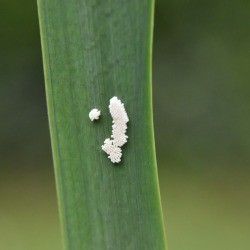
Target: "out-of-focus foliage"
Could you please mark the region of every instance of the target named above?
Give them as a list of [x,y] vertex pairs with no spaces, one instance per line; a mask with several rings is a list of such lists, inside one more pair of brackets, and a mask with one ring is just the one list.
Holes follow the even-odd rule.
[[[249,71],[250,45],[250,24],[249,20],[250,2],[242,0],[236,1],[206,1],[190,0],[171,1],[157,0],[156,5],[156,14],[154,48],[154,115],[162,198],[167,226],[169,250],[222,250],[246,250],[250,249],[250,202],[248,198],[250,193],[249,172],[250,158],[249,154],[250,148],[250,97]],[[1,2],[0,17],[0,28],[1,32],[0,45],[0,114],[1,118],[0,131],[0,248],[6,250],[61,249],[57,210],[53,179],[53,174],[45,100],[39,35],[36,5],[34,1],[6,1]]]
[[158,149],[170,160],[193,165],[194,161],[198,164],[209,164],[218,163],[222,166],[239,164],[243,167],[249,165],[250,137],[249,129],[250,125],[249,106],[250,102],[249,93],[250,87],[249,83],[250,75],[249,65],[250,51],[250,24],[249,20],[250,2],[246,1],[162,1],[157,5],[156,12],[155,39],[155,67],[154,67],[156,130],[158,141]]

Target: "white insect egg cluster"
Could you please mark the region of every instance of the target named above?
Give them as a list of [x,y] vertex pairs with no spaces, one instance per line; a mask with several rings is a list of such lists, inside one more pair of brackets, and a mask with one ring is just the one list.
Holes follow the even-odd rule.
[[89,113],[89,117],[91,121],[98,120],[100,116],[101,112],[97,109],[92,109]]
[[115,163],[119,163],[121,161],[122,153],[121,147],[127,142],[128,136],[126,135],[127,125],[128,120],[129,122],[128,116],[124,107],[124,105],[115,95],[114,97],[110,99],[110,103],[109,107],[110,113],[113,119],[112,132],[111,139],[109,138],[104,141],[104,145],[102,145],[102,149],[109,155],[108,158],[110,158],[111,162]]

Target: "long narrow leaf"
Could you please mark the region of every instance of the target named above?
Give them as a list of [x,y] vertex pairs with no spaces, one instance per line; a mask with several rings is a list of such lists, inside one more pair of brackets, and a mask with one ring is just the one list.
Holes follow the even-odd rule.
[[[151,64],[153,9],[153,0],[38,0],[39,15],[45,75],[47,100],[54,163],[64,242],[67,250],[93,249],[97,250],[110,249],[161,250],[166,248],[160,201],[154,145],[152,113],[151,88]],[[128,124],[128,142],[123,148],[123,154],[121,163],[113,164],[101,148],[105,139],[110,137],[112,121],[108,108],[109,100],[116,95],[124,104],[130,120]],[[89,111],[95,107],[101,110],[102,114],[100,119],[92,123],[88,117]]]

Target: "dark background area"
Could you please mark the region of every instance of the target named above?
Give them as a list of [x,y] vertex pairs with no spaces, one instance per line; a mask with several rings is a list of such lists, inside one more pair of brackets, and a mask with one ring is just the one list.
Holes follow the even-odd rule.
[[[163,209],[166,224],[169,250],[250,250],[250,173],[249,169],[250,161],[250,69],[250,2],[243,0],[235,1],[195,0],[163,1],[157,0],[156,5],[154,46],[154,63],[153,74],[155,135]],[[61,242],[47,116],[36,1],[31,0],[11,1],[3,0],[0,5],[0,186],[0,249],[9,250],[56,250],[62,249]]]

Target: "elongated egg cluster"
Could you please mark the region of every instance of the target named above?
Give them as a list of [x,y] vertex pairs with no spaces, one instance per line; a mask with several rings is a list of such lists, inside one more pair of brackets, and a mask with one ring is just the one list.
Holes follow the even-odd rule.
[[127,125],[128,120],[129,122],[128,116],[123,103],[115,96],[114,97],[110,99],[109,111],[113,119],[112,132],[111,138],[107,138],[104,142],[104,145],[102,145],[102,149],[109,155],[108,158],[114,163],[119,163],[121,160],[122,155],[122,151],[121,147],[127,142],[128,136],[126,135]]

